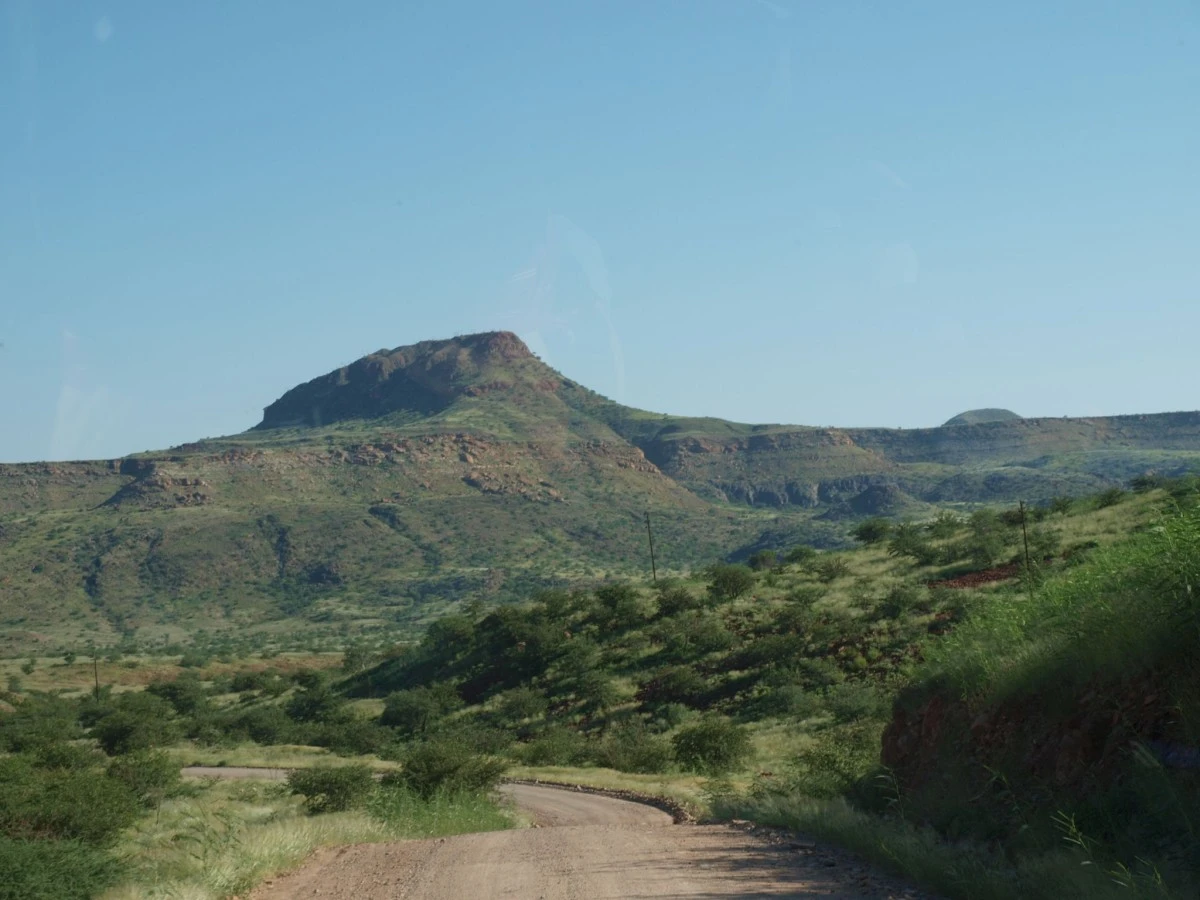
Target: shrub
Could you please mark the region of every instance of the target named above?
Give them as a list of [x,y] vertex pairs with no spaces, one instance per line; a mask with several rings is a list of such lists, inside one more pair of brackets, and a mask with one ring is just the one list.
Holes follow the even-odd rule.
[[818,736],[812,745],[797,753],[792,762],[787,786],[796,793],[815,798],[831,798],[845,794],[870,772],[877,763],[878,736],[867,728],[834,728]]
[[1068,496],[1060,496],[1054,498],[1050,501],[1049,508],[1051,512],[1065,517],[1071,510],[1074,502],[1072,498]]
[[922,585],[914,584],[902,584],[892,587],[880,608],[880,614],[886,618],[898,618],[929,602],[928,589]]
[[586,740],[579,732],[561,725],[557,725],[546,729],[542,734],[519,748],[518,755],[521,761],[528,765],[534,766],[553,765],[568,766],[577,764],[585,760],[587,753]]
[[624,630],[637,626],[647,618],[647,606],[638,591],[631,586],[622,584],[602,586],[595,591],[598,621],[610,628]]
[[370,769],[362,764],[340,767],[320,766],[308,769],[295,770],[288,775],[287,784],[292,794],[303,796],[306,810],[311,814],[338,812],[360,807],[364,805],[374,786],[374,780]]
[[464,702],[452,686],[445,682],[430,686],[422,686],[392,693],[387,699],[379,721],[383,725],[395,729],[403,735],[410,736],[424,733],[450,712],[461,707]]
[[735,638],[718,616],[711,612],[691,611],[660,622],[653,630],[652,637],[664,647],[668,655],[679,657],[697,656],[726,649],[734,644]]
[[73,841],[42,840],[36,841],[13,840],[0,835],[0,900],[86,900],[98,896],[118,878],[122,868],[119,862],[104,851]]
[[686,588],[678,585],[667,583],[660,586],[658,592],[658,616],[664,618],[700,608],[703,604],[701,600],[694,595]]
[[824,583],[830,583],[849,574],[850,569],[845,559],[840,556],[830,555],[823,555],[810,564],[810,569],[817,578]]
[[482,792],[494,788],[508,766],[503,760],[478,754],[458,741],[441,740],[420,743],[412,748],[403,760],[403,769],[398,773],[389,773],[384,780],[384,786],[398,785],[428,799],[438,794],[452,794],[468,792]]
[[808,545],[801,544],[794,547],[784,555],[784,561],[789,564],[802,565],[806,563],[814,557],[817,553],[816,549]]
[[963,527],[963,520],[953,513],[947,511],[943,511],[931,521],[927,523],[925,527],[930,536],[936,539],[944,539],[952,537]]
[[326,723],[344,721],[347,716],[344,698],[333,690],[334,689],[322,680],[298,691],[287,703],[285,709],[288,716],[294,721],[304,723],[315,722]]
[[208,701],[204,685],[194,673],[185,673],[172,681],[156,681],[147,686],[146,691],[169,702],[179,715],[192,715],[207,705]]
[[726,774],[740,768],[750,756],[751,748],[749,734],[745,729],[726,719],[714,717],[708,717],[695,724],[683,728],[671,739],[676,759],[685,769],[703,774],[716,775]]
[[672,747],[666,739],[649,731],[641,721],[633,721],[610,730],[597,746],[594,758],[599,765],[626,772],[655,774],[665,772],[672,764]]
[[851,535],[858,541],[866,545],[872,545],[880,543],[888,538],[892,530],[891,522],[881,517],[872,517],[861,522],[851,531]]
[[501,721],[515,725],[529,719],[534,719],[544,715],[548,707],[548,702],[545,696],[539,691],[530,687],[517,687],[504,692],[498,699],[497,714]]
[[1097,496],[1096,503],[1098,509],[1102,509],[1117,505],[1125,499],[1126,493],[1123,489],[1115,487],[1104,491]]
[[753,570],[760,571],[769,569],[775,567],[779,561],[779,553],[774,550],[765,549],[754,552],[749,558],[747,563]]
[[108,765],[107,776],[124,785],[144,806],[153,807],[177,791],[180,783],[180,772],[178,763],[161,751],[138,751],[115,759]]
[[694,707],[700,705],[702,698],[708,687],[707,681],[691,666],[671,666],[660,670],[643,684],[637,695],[637,699],[647,705],[656,705],[676,703]]
[[919,565],[924,566],[936,564],[940,556],[939,551],[927,539],[925,529],[910,522],[905,522],[897,526],[888,545],[888,555],[895,557],[910,557]]
[[141,813],[138,799],[126,786],[93,770],[48,771],[35,769],[28,757],[11,757],[0,761],[0,835],[19,840],[46,839],[77,840],[96,845],[108,844]]
[[890,702],[875,686],[862,682],[848,682],[828,688],[824,704],[840,722],[855,722],[861,720],[883,718],[890,712]]
[[92,735],[107,754],[118,755],[163,746],[177,739],[179,730],[172,717],[173,709],[167,701],[145,691],[121,695],[110,712],[100,718],[92,730]]
[[711,596],[718,601],[730,601],[738,599],[748,593],[753,587],[755,583],[754,575],[748,567],[741,565],[718,565],[711,568],[708,590]]

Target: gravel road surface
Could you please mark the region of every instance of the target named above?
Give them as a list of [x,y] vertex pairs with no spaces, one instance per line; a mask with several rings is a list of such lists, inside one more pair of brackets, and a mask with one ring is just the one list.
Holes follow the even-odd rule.
[[720,825],[675,825],[668,813],[637,803],[562,789],[514,783],[501,789],[534,819],[534,828],[426,840],[349,846],[318,851],[296,872],[268,881],[251,895],[252,900],[286,900],[315,897],[334,900],[647,900],[673,898],[693,900],[826,897],[861,900],[920,900],[924,895],[881,876],[849,856],[802,841],[766,840],[743,828]]

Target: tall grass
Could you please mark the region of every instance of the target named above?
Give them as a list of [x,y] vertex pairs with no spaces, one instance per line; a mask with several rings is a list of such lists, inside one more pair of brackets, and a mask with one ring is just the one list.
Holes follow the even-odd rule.
[[1131,879],[1126,872],[1095,864],[1083,846],[1067,845],[1013,860],[997,849],[979,844],[949,844],[931,829],[858,811],[843,799],[819,800],[800,796],[751,798],[725,795],[713,800],[713,813],[722,818],[740,818],[801,832],[830,841],[853,851],[883,867],[952,898],[964,900],[1105,900],[1161,900],[1166,894],[1152,879]]
[[513,820],[492,800],[483,796],[435,797],[428,801],[398,796],[402,792],[381,790],[363,810],[312,816],[304,815],[301,798],[289,795],[285,784],[247,782],[207,784],[193,797],[168,802],[129,834],[118,850],[128,863],[126,880],[102,896],[106,900],[218,900],[245,892],[269,876],[294,868],[319,847],[503,829],[513,826]]
[[966,622],[927,648],[928,676],[942,676],[965,696],[993,702],[1022,691],[1069,691],[1098,674],[1131,674],[1160,664],[1164,659],[1189,655],[1200,637],[1200,507],[1165,513],[1155,525],[1125,542],[1096,551],[1086,563],[1042,587],[1032,596],[1014,593],[998,596],[974,610]]

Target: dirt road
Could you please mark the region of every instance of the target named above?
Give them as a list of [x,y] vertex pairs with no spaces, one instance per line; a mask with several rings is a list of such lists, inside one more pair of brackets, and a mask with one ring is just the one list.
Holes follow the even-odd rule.
[[891,883],[845,855],[803,843],[771,843],[729,826],[676,826],[668,814],[641,804],[583,793],[531,785],[506,785],[503,792],[534,818],[535,828],[427,840],[352,846],[319,851],[298,871],[265,884],[252,894],[253,900],[286,900],[315,897],[331,900],[595,900],[673,898],[694,900],[828,897],[861,900],[922,897],[917,892]]

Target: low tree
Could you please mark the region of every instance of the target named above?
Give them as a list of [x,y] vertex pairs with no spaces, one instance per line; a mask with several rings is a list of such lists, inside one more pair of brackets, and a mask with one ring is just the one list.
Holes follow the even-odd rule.
[[865,545],[874,545],[882,542],[888,538],[892,531],[892,525],[890,521],[882,517],[872,517],[861,522],[851,531],[851,535],[858,541]]
[[1059,496],[1054,498],[1050,501],[1049,508],[1052,513],[1058,514],[1064,517],[1070,513],[1074,502],[1072,498],[1068,496]]
[[744,565],[716,565],[710,570],[708,590],[711,596],[718,601],[730,601],[738,599],[746,594],[754,587],[755,579],[752,571]]
[[749,557],[748,562],[750,568],[756,571],[762,571],[770,569],[778,565],[779,559],[778,551],[766,549],[762,549],[754,553]]
[[385,700],[385,707],[380,717],[380,724],[394,729],[406,737],[426,733],[448,714],[464,705],[462,699],[450,684],[441,682],[431,686],[422,686],[393,693]]
[[751,751],[750,735],[744,728],[726,719],[714,716],[706,717],[695,724],[683,727],[671,740],[676,759],[686,770],[709,775],[724,775],[741,767],[749,758]]
[[374,786],[374,778],[369,768],[363,764],[337,767],[323,766],[295,770],[288,775],[287,784],[292,794],[303,796],[306,810],[311,814],[339,812],[360,807],[365,804]]

